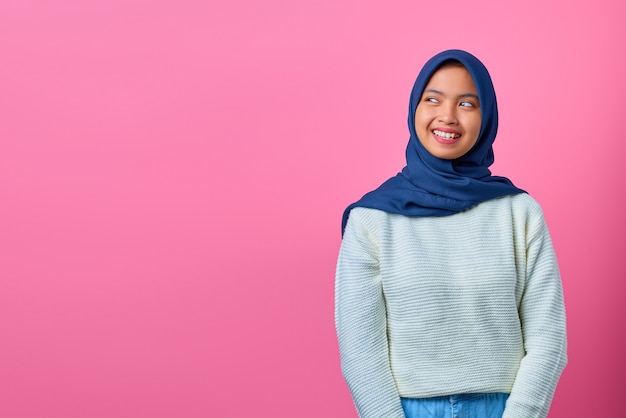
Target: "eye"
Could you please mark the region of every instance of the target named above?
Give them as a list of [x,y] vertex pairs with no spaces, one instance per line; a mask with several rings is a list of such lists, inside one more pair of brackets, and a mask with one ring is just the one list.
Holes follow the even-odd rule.
[[433,97],[426,97],[424,100],[424,101],[432,103],[437,103],[439,102],[437,98]]
[[476,107],[475,104],[469,101],[462,101],[461,103],[460,101],[460,106],[463,107]]

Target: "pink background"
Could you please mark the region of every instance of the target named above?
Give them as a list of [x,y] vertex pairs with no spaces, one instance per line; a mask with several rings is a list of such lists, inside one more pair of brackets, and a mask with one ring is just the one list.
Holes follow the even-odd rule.
[[333,318],[334,265],[340,242],[340,217],[344,207],[402,168],[407,137],[406,116],[410,88],[422,64],[435,53],[448,48],[465,48],[480,57],[491,71],[499,98],[501,121],[494,172],[510,177],[543,204],[561,265],[568,313],[570,362],[559,385],[550,418],[616,416],[625,376],[623,302],[625,273],[620,261],[625,231],[622,167],[626,148],[624,139],[626,6],[619,0],[494,2],[488,1],[302,1],[2,0],[0,12],[0,417],[26,417],[356,417],[340,372]]

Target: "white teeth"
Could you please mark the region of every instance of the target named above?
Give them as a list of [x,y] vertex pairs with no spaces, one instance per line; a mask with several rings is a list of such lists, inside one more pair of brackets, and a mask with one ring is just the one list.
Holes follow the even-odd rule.
[[444,132],[437,130],[433,130],[433,133],[438,136],[447,139],[455,139],[460,137],[460,134],[457,134]]

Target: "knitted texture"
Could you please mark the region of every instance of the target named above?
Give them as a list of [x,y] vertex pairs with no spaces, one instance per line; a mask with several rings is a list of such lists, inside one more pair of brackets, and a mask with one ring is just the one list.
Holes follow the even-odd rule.
[[343,372],[360,416],[367,418],[404,418],[399,397],[419,398],[467,393],[503,392],[510,393],[503,418],[546,418],[557,382],[566,362],[566,331],[561,283],[556,259],[540,206],[526,193],[487,201],[469,210],[445,217],[409,217],[361,207],[352,209],[341,246],[336,273],[336,324]]

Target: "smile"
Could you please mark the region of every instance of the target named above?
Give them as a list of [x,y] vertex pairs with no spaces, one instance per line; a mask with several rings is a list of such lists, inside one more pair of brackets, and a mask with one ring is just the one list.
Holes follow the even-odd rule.
[[441,138],[448,139],[455,139],[460,137],[461,135],[457,133],[451,133],[440,131],[435,129],[435,130],[432,131],[435,135]]

